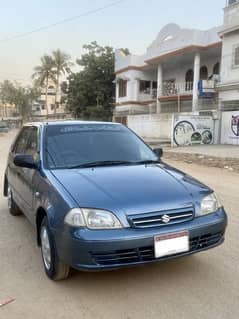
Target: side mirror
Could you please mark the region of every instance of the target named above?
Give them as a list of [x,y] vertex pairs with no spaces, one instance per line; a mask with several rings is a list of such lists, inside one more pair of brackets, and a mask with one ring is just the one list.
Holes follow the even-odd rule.
[[36,169],[38,168],[38,163],[33,159],[32,155],[28,155],[24,154],[25,155],[19,154],[15,155],[15,156],[13,161],[16,166],[25,168]]
[[152,151],[156,154],[159,159],[163,156],[163,149],[161,148],[157,148]]

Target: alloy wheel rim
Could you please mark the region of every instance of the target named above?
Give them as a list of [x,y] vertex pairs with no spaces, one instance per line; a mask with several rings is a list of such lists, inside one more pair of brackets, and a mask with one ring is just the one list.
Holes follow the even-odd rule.
[[42,253],[44,264],[47,270],[49,270],[51,266],[51,250],[49,238],[48,232],[46,227],[44,225],[41,230],[41,245]]
[[8,208],[11,209],[12,207],[12,193],[10,187],[8,187],[8,191],[7,195],[8,199]]

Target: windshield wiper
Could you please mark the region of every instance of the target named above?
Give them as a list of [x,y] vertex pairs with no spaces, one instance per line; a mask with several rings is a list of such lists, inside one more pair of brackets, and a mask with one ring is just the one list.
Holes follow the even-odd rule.
[[120,165],[124,165],[133,164],[136,162],[124,161],[119,161],[121,160],[116,161],[110,160],[112,161],[107,160],[109,161],[98,161],[86,163],[77,165],[74,165],[66,168],[71,169],[81,168],[98,167],[103,166]]
[[158,160],[144,160],[142,161],[135,162],[133,163],[137,165],[138,163],[139,165],[142,164],[157,164],[161,162]]

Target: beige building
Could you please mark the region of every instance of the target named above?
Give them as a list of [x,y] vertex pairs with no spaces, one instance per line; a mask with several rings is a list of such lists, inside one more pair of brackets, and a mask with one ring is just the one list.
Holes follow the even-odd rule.
[[16,105],[8,104],[4,104],[0,102],[0,120],[4,118],[5,120],[5,118],[9,118],[19,116],[19,114],[15,106]]
[[47,102],[46,99],[46,88],[44,87],[42,88],[40,97],[33,103],[32,108],[33,115],[39,116],[43,116],[52,115],[59,114],[57,115],[64,114],[66,111],[65,106],[62,102],[61,104],[62,96],[63,96],[60,87],[58,92],[56,92],[56,86],[54,82],[53,81],[49,81],[47,98]]

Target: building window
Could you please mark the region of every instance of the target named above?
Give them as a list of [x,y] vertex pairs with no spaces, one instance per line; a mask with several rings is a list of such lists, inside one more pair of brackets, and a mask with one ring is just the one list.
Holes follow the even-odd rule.
[[120,79],[118,84],[119,88],[119,97],[123,97],[127,96],[127,80],[124,80]]
[[237,45],[234,49],[233,58],[234,62],[233,60],[233,66],[238,67],[239,67],[239,45]]
[[185,79],[185,91],[191,91],[193,88],[194,72],[192,69],[190,69],[186,72]]
[[139,89],[141,93],[150,94],[150,81],[148,81],[140,80],[140,87]]
[[207,80],[208,78],[208,70],[206,66],[202,66],[200,69],[200,80]]
[[220,63],[219,62],[215,64],[213,68],[213,75],[219,75],[220,73]]

